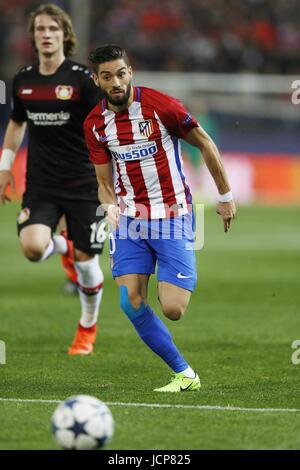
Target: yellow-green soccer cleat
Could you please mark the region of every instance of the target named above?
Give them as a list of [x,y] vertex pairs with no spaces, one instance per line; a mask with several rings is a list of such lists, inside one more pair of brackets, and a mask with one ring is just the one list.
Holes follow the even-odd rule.
[[176,373],[174,378],[173,378],[169,384],[160,388],[154,389],[154,391],[159,392],[171,392],[175,393],[176,392],[195,391],[199,390],[201,386],[200,380],[198,374],[197,376],[197,373],[195,378],[191,378],[185,377],[183,373]]

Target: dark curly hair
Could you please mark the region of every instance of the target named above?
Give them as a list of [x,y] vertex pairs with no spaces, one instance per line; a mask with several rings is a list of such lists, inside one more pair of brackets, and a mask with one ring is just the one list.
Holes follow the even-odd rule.
[[57,23],[62,30],[64,34],[64,53],[66,57],[68,57],[74,54],[76,50],[77,44],[77,40],[76,36],[70,16],[66,12],[56,5],[51,3],[46,4],[42,4],[29,15],[28,26],[28,30],[32,46],[36,52],[34,36],[34,28],[35,18],[39,15],[45,14],[53,18]]

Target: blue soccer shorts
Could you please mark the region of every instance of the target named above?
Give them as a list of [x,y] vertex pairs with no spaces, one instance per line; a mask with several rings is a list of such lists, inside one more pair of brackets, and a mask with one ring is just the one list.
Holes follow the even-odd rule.
[[154,274],[157,265],[157,281],[165,281],[193,292],[197,280],[196,263],[194,247],[193,214],[189,213],[182,216],[168,219],[154,219],[150,220],[140,219],[135,219],[121,215],[118,229],[110,232],[110,252],[112,273],[114,278],[127,274]]

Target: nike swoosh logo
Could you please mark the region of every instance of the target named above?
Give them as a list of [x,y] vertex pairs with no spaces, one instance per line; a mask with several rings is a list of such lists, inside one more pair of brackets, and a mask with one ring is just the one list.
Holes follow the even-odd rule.
[[180,390],[183,391],[187,391],[188,389],[192,387],[193,383],[190,383],[188,386],[183,388],[184,387],[180,386]]
[[187,279],[193,277],[191,276],[187,276],[183,275],[180,271],[177,275],[177,278],[182,279]]

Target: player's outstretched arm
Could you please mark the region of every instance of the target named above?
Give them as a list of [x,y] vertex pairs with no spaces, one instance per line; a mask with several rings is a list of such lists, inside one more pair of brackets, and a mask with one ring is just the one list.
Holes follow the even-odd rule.
[[10,200],[6,194],[7,187],[10,185],[14,193],[15,191],[15,185],[14,178],[11,171],[14,159],[17,152],[23,140],[26,128],[26,122],[17,122],[11,119],[8,124],[4,139],[3,146],[2,154],[0,162],[0,200],[2,204]]
[[224,225],[224,231],[227,232],[230,227],[232,219],[234,218],[236,211],[234,200],[232,198],[229,182],[217,147],[207,133],[199,126],[191,130],[188,134],[185,140],[192,145],[200,149],[204,160],[214,180],[220,195],[220,201],[217,208],[217,213],[222,216]]
[[115,229],[118,224],[119,214],[119,210],[115,193],[114,186],[112,166],[111,162],[100,164],[101,165],[94,164],[99,187],[98,194],[100,203],[104,210],[107,215],[107,219],[111,226]]

